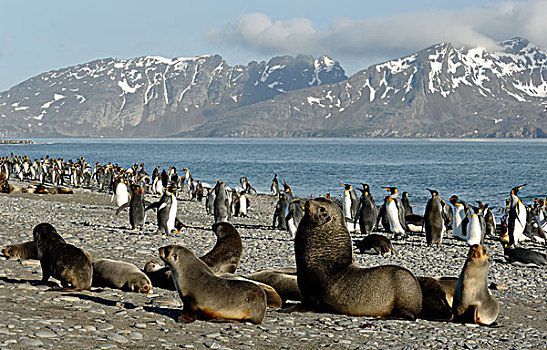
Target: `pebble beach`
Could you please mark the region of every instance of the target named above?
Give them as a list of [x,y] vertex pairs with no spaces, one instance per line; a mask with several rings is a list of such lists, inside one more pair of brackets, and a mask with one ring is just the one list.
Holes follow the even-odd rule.
[[[502,247],[497,237],[487,237],[485,244],[491,255],[488,283],[498,287],[490,291],[499,301],[500,311],[496,324],[490,327],[467,324],[418,320],[414,321],[390,320],[325,313],[285,313],[270,307],[262,325],[197,321],[190,324],[176,323],[182,304],[176,292],[156,288],[149,294],[141,294],[106,288],[95,288],[82,292],[47,291],[57,281],[50,277],[49,286],[33,285],[42,278],[39,260],[0,259],[0,349],[42,348],[47,349],[108,349],[112,348],[143,349],[317,349],[321,348],[352,349],[547,349],[547,302],[545,298],[547,274],[545,268],[524,268],[505,263]],[[178,217],[186,226],[181,234],[157,235],[155,211],[148,211],[144,232],[130,230],[127,209],[116,216],[110,194],[77,188],[73,194],[43,195],[22,193],[0,194],[0,246],[32,240],[32,231],[35,225],[44,222],[52,224],[66,241],[89,252],[95,258],[108,258],[130,262],[142,269],[149,258],[159,260],[158,248],[170,244],[185,245],[199,257],[215,246],[216,238],[211,229],[213,217],[206,214],[204,202],[191,201],[183,196],[178,201]],[[247,217],[231,219],[243,239],[243,253],[237,273],[244,274],[267,268],[295,266],[293,238],[290,233],[271,228],[276,198],[268,194],[250,195],[251,203]],[[405,242],[392,241],[398,255],[385,257],[353,253],[355,260],[362,266],[368,267],[387,264],[402,265],[418,276],[458,276],[464,263],[468,249],[468,245],[449,236],[443,240],[442,248],[427,248],[424,235],[412,234]],[[544,251],[546,247],[528,242],[524,245]],[[361,233],[351,233],[354,241],[362,238]],[[147,201],[156,201],[159,197],[147,195]]]

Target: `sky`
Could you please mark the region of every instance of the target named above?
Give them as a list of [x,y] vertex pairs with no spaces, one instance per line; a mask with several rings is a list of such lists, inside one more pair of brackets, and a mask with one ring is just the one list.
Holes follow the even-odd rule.
[[373,64],[404,56],[441,42],[450,42],[456,46],[479,46],[495,50],[499,41],[519,36],[529,40],[539,47],[547,48],[547,0],[509,1],[455,0],[385,0],[381,1],[353,0],[344,1],[306,0],[220,0],[198,1],[173,0],[167,1],[115,0],[71,1],[59,0],[0,0],[0,91],[5,91],[27,79],[45,72],[108,57],[126,59],[143,56],[155,55],[169,58],[219,54],[231,65],[264,60],[281,55],[311,54],[315,57],[326,55],[340,62],[348,76]]

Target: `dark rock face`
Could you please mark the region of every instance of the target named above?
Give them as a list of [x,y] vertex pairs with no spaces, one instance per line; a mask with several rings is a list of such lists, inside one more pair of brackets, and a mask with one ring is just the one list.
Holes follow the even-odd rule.
[[257,137],[263,136],[402,137],[546,137],[547,130],[547,54],[524,39],[516,38],[500,43],[498,51],[492,52],[479,48],[455,48],[449,43],[434,45],[415,54],[372,66],[347,78],[338,63],[326,57],[316,59],[306,56],[272,58],[269,62],[252,62],[245,66],[228,67],[220,56],[169,59],[150,57],[127,60],[107,59],[40,75],[25,82],[0,95],[0,137],[69,136],[234,136]]

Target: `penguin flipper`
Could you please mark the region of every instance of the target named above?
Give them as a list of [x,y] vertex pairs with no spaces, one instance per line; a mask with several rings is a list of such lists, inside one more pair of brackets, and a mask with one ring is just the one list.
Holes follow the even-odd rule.
[[159,207],[161,203],[162,202],[155,202],[150,204],[145,208],[145,212],[146,211],[150,209],[159,208]]
[[125,203],[116,210],[116,215],[117,215],[122,211],[129,206],[129,202],[127,202]]

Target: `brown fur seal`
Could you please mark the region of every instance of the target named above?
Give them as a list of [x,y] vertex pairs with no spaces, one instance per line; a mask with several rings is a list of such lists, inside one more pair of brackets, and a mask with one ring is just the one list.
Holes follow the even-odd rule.
[[70,244],[67,244],[52,225],[47,223],[41,223],[34,228],[33,233],[34,240],[37,245],[38,256],[40,260],[42,271],[42,275],[41,284],[45,284],[50,276],[60,280],[63,287],[68,288],[71,284],[74,289],[81,290],[90,289],[92,284],[93,272],[92,264],[88,256],[80,249]]
[[281,297],[277,292],[275,288],[265,283],[255,281],[239,275],[228,273],[223,273],[216,275],[223,278],[235,280],[247,281],[256,284],[264,290],[266,296],[267,306],[274,308],[279,308],[283,305],[283,301]]
[[[152,259],[145,264],[144,271],[151,281],[153,286],[170,290],[176,290],[175,286],[169,266],[161,266],[158,262]],[[283,302],[282,298],[273,286],[241,276],[229,273],[222,273],[217,275],[224,278],[247,280],[260,286],[266,293],[268,307],[281,307]]]
[[185,247],[170,245],[159,249],[159,254],[162,260],[170,266],[178,293],[183,303],[183,309],[179,320],[183,322],[192,322],[198,319],[209,320],[213,319],[243,321],[249,321],[256,324],[262,323],[266,310],[266,295],[262,288],[251,282],[229,279],[216,276],[206,264]]
[[419,283],[422,291],[422,309],[419,318],[431,320],[448,321],[452,319],[452,306],[454,290],[457,278],[449,277],[434,278],[430,277],[417,277]]
[[489,255],[487,249],[480,245],[472,245],[470,249],[462,271],[457,281],[454,292],[454,298],[452,308],[455,320],[465,322],[489,325],[496,321],[499,311],[499,307],[498,302],[490,293],[487,286],[487,275],[489,267]]
[[284,269],[267,269],[244,275],[245,278],[267,284],[271,286],[275,289],[282,299],[284,303],[289,300],[296,301],[302,301],[303,298],[298,287],[296,268],[286,268]]
[[391,242],[388,238],[382,235],[376,234],[370,234],[366,236],[361,240],[355,243],[356,248],[358,248],[360,253],[384,255],[389,254],[396,255],[396,251],[395,251]]
[[212,228],[218,240],[212,250],[200,258],[205,262],[214,273],[234,273],[236,270],[242,254],[242,243],[240,235],[233,225],[227,222],[220,222],[213,224]]
[[171,271],[169,266],[161,266],[160,263],[153,259],[149,259],[143,268],[144,272],[148,277],[154,287],[158,287],[163,289],[172,290],[176,290],[174,282],[171,276]]
[[102,287],[107,287],[140,293],[150,293],[152,289],[152,285],[150,280],[145,273],[144,273],[133,264],[125,262],[108,259],[99,259],[93,262],[93,286]]
[[390,265],[367,268],[360,267],[354,263],[351,238],[340,207],[325,197],[307,201],[305,208],[305,214],[298,228],[295,239],[295,253],[299,288],[306,304],[325,308],[332,311],[349,315],[366,316],[397,317],[414,320],[419,315],[422,304],[422,295],[418,281],[410,271],[400,266]]
[[3,255],[7,258],[20,259],[33,259],[38,260],[38,255],[36,242],[33,241],[23,242],[24,243],[13,244],[6,246],[2,251]]

